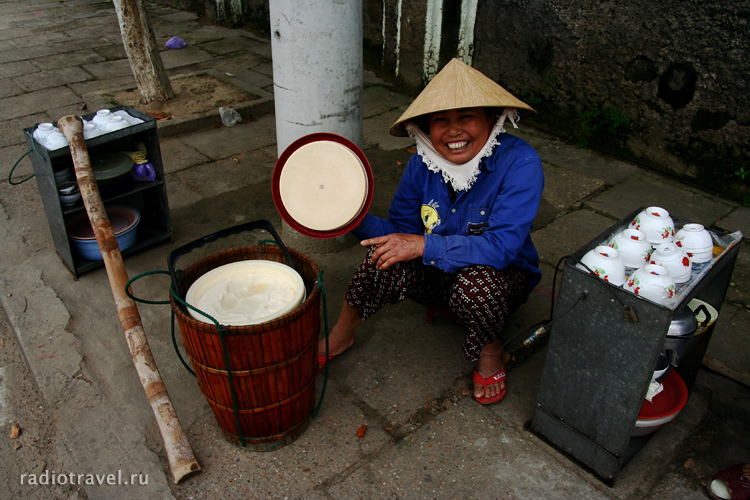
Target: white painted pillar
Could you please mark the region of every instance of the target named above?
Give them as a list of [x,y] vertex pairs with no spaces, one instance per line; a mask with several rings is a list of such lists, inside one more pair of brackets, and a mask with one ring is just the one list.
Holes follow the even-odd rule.
[[314,132],[327,132],[341,135],[361,147],[363,143],[362,79],[363,65],[362,0],[270,0],[269,6],[278,151],[279,155],[296,139]]
[[[363,62],[362,0],[269,0],[269,7],[276,121],[277,152],[280,156],[292,142],[311,133],[324,132],[340,135],[363,148],[363,107],[362,98]],[[348,234],[332,239],[318,240],[301,235],[283,222],[282,233],[286,244],[302,251],[329,252],[341,250],[356,243],[356,239]]]

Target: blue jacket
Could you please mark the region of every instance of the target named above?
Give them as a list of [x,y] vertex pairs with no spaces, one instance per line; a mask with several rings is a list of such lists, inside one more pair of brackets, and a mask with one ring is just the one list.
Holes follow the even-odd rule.
[[529,234],[538,208],[544,186],[543,170],[540,158],[534,149],[524,141],[507,133],[501,133],[491,156],[483,160],[476,182],[469,190],[459,192],[455,202],[451,201],[449,190],[440,173],[431,172],[417,153],[412,156],[403,175],[386,219],[368,214],[353,234],[361,240],[394,233],[425,234],[424,264],[435,266],[447,272],[455,272],[466,266],[480,264],[502,269],[514,264],[529,276],[531,290],[540,282],[539,257]]

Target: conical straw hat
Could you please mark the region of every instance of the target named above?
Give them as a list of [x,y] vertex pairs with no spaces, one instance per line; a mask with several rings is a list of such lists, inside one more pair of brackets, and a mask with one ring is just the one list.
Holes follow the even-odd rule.
[[515,97],[509,92],[479,71],[455,58],[442,69],[422,91],[404,113],[390,128],[390,135],[404,137],[408,136],[405,126],[406,122],[420,116],[439,111],[471,107],[484,107],[501,108],[510,107],[517,108],[522,116],[532,114],[536,112],[533,108]]

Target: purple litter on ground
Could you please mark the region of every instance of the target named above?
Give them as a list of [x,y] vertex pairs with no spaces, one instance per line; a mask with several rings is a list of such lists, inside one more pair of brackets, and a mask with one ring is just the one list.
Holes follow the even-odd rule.
[[185,47],[186,47],[186,42],[181,38],[177,36],[175,36],[166,42],[166,47],[174,49],[179,49]]

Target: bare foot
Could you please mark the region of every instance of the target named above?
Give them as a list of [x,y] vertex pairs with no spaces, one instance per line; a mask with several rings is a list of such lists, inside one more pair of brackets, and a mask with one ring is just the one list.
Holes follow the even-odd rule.
[[[486,378],[491,376],[500,371],[504,371],[505,367],[500,342],[493,342],[485,346],[482,351],[478,362],[477,371],[481,376]],[[496,384],[491,384],[483,388],[482,384],[474,382],[474,394],[475,398],[480,398],[485,397],[490,398],[499,394],[505,389],[506,384],[504,379]]]
[[[328,336],[328,357],[336,356],[342,353],[352,346],[354,342],[354,331],[361,322],[359,310],[350,306],[344,301],[340,315],[336,324],[332,329]],[[320,339],[318,345],[318,356],[325,356],[326,352],[326,339]]]
[[[354,342],[354,336],[353,332],[348,332],[337,324],[332,329],[328,337],[328,356],[336,356],[342,353],[352,346]],[[318,356],[325,356],[326,350],[326,346],[325,339],[320,339],[318,346]]]

